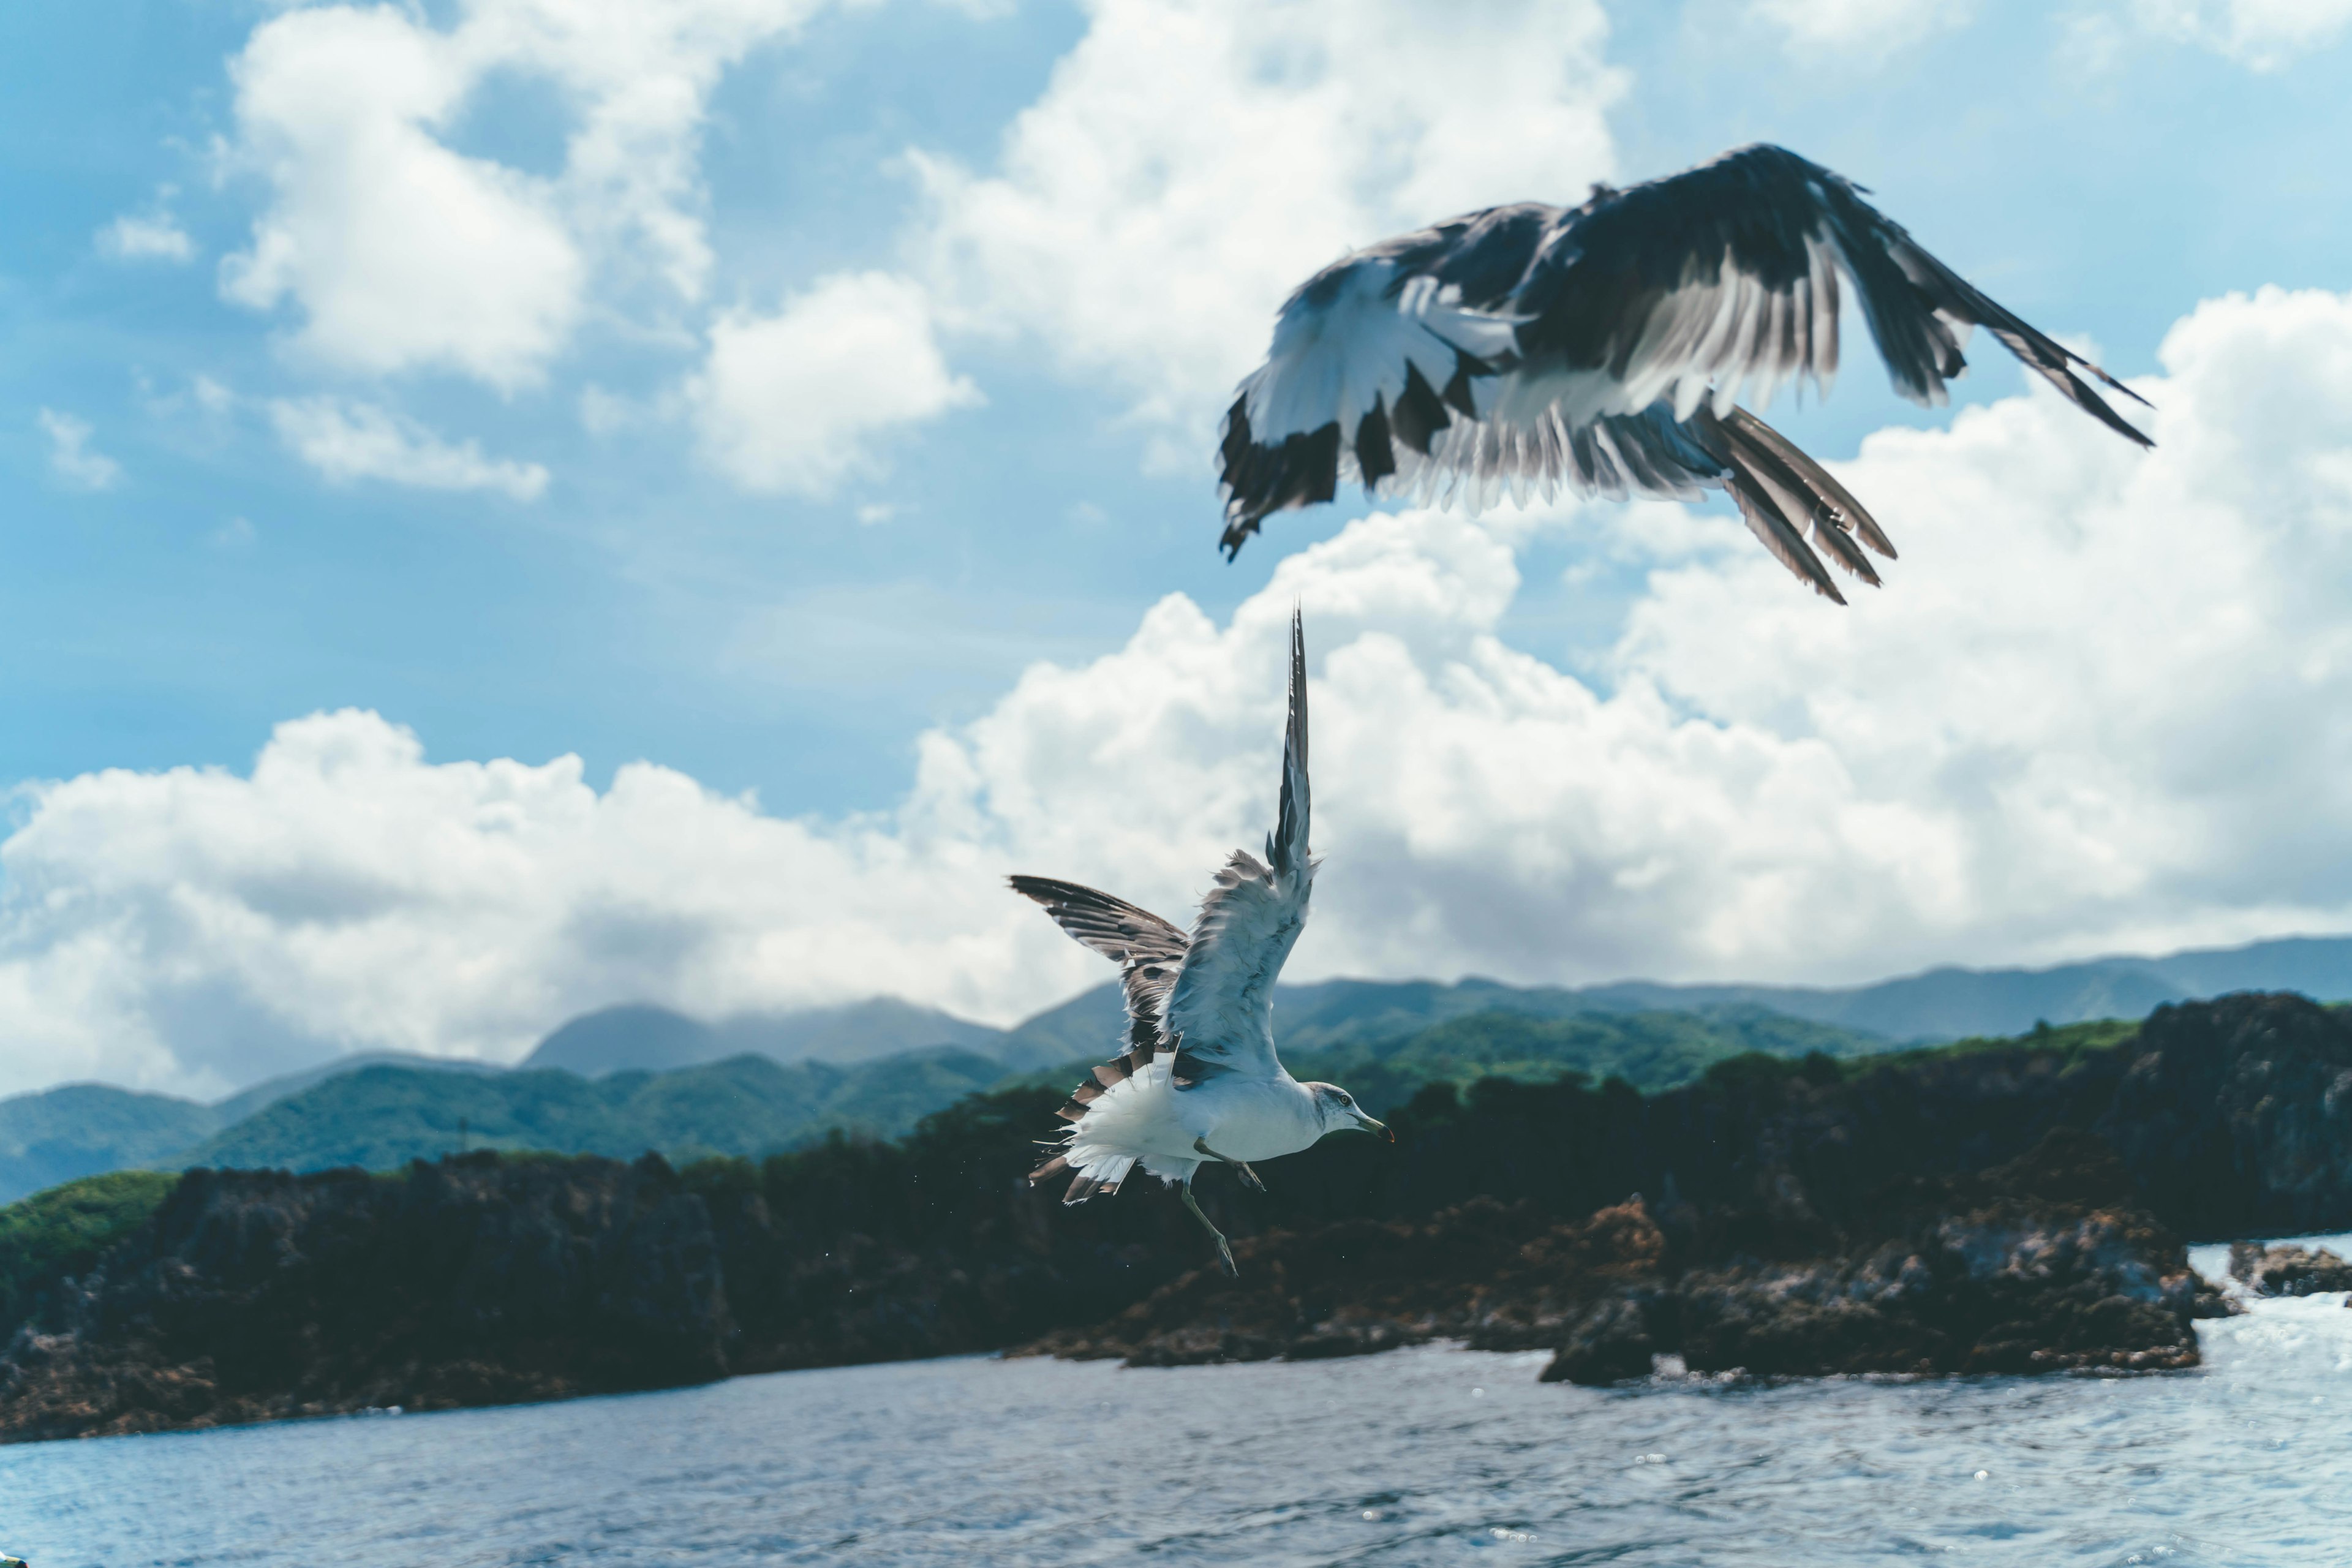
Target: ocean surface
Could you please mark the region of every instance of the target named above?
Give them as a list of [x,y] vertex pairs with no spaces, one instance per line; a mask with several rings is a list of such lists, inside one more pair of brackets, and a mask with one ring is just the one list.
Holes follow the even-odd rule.
[[[2190,1373],[2129,1378],[1841,1379],[1769,1385],[1666,1376],[1606,1392],[1537,1384],[1545,1358],[1433,1348],[1348,1361],[1172,1370],[976,1358],[768,1375],[689,1390],[483,1411],[353,1417],[207,1432],[0,1447],[0,1545],[42,1568],[157,1564],[320,1565],[642,1564],[1546,1563],[1821,1565],[1941,1557],[1984,1564],[2338,1564],[2352,1563],[2352,1310],[2332,1295],[2256,1303],[2248,1316],[2200,1324],[2207,1366]],[[2221,1249],[2199,1248],[2198,1266],[2218,1275]]]

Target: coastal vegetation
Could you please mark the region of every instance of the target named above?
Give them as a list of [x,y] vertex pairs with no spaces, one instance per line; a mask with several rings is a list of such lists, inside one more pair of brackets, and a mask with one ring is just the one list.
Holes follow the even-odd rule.
[[[169,1186],[75,1187],[8,1211],[8,1235],[53,1238],[14,1254],[13,1300],[40,1302],[0,1359],[0,1436],[142,1430],[397,1404],[412,1408],[544,1397],[767,1370],[1019,1347],[1163,1362],[1359,1353],[1438,1334],[1558,1350],[1560,1377],[1625,1376],[1667,1348],[1695,1364],[1775,1371],[2164,1368],[2194,1363],[2190,1318],[2222,1308],[2187,1274],[2182,1241],[2298,1234],[2352,1225],[2352,1106],[2329,1091],[2352,1068],[2352,1021],[2298,997],[2248,995],[2161,1009],[2138,1026],[2087,1025],[1864,1058],[1743,1052],[1659,1092],[1571,1071],[1538,1081],[1482,1070],[1425,1079],[1389,1118],[1397,1142],[1340,1137],[1262,1167],[1264,1194],[1211,1171],[1200,1194],[1242,1258],[1241,1280],[1213,1279],[1191,1219],[1156,1184],[1074,1210],[1021,1180],[1062,1088],[1018,1083],[966,1096],[894,1142],[835,1133],[793,1151],[686,1163],[478,1151],[385,1173],[194,1170]],[[1500,1028],[1426,1058],[1452,1072],[1523,1059],[1524,1040]]]
[[[537,1150],[629,1158],[652,1150],[678,1163],[714,1154],[766,1155],[819,1141],[835,1131],[856,1138],[897,1138],[972,1091],[1032,1081],[1066,1090],[1107,1045],[1048,1071],[1018,1074],[1002,1058],[959,1047],[921,1047],[846,1064],[745,1054],[664,1071],[620,1070],[592,1078],[562,1069],[482,1070],[412,1059],[363,1062],[345,1071],[299,1077],[214,1107],[89,1084],[0,1102],[0,1201],[97,1172],[134,1166],[384,1170],[473,1149]],[[1500,1074],[1540,1080],[1569,1073],[1622,1077],[1647,1091],[1687,1082],[1712,1063],[1750,1050],[1794,1057],[1817,1050],[1843,1058],[1886,1048],[1885,1039],[1740,1005],[1696,1012],[1585,1013],[1551,1016],[1503,1008],[1417,1023],[1472,994],[1508,988],[1349,984],[1326,998],[1292,1063],[1302,1075],[1349,1082],[1369,1105],[1400,1104],[1425,1084]]]

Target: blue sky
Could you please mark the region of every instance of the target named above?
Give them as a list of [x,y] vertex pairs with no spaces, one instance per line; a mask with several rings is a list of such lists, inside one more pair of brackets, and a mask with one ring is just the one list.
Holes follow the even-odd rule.
[[[278,348],[296,310],[257,312],[221,299],[218,259],[244,245],[262,195],[252,176],[220,173],[216,142],[236,133],[227,65],[271,8],[164,4],[23,10],[9,20],[1,198],[16,219],[0,263],[0,449],[16,501],[0,692],[0,775],[21,778],[195,762],[241,765],[278,720],[323,707],[368,706],[418,730],[436,756],[583,754],[596,775],[644,756],[787,810],[884,806],[904,788],[917,731],[982,710],[1026,661],[1103,651],[1170,589],[1223,611],[1265,582],[1278,551],[1334,531],[1349,509],[1282,525],[1232,569],[1218,559],[1203,427],[1198,472],[1152,474],[1100,389],[1052,374],[1029,343],[961,345],[955,360],[989,400],[883,445],[888,470],[824,500],[743,495],[700,466],[678,428],[599,438],[577,416],[583,384],[649,398],[692,368],[691,354],[589,328],[557,358],[543,386],[505,396],[446,373],[368,380],[302,374]],[[2126,31],[2104,66],[2068,52],[2081,16],[2004,6],[1893,54],[1788,43],[1733,5],[1612,6],[1608,57],[1629,79],[1608,117],[1622,179],[1666,172],[1748,140],[1775,139],[1876,185],[1885,207],[2029,320],[2097,342],[2118,372],[2146,371],[2161,331],[2196,299],[2260,283],[2339,286],[2352,224],[2352,171],[2325,155],[2347,132],[2337,52],[2319,49],[2265,73],[2173,38]],[[892,265],[921,213],[900,153],[941,149],[985,168],[999,136],[1086,28],[1074,7],[1028,4],[989,15],[909,4],[819,15],[799,37],[753,47],[714,92],[698,157],[716,263],[711,299],[767,302],[835,269]],[[551,471],[538,501],[322,479],[247,413],[209,419],[187,405],[197,375],[254,399],[358,386],[448,437]],[[488,84],[457,125],[456,146],[546,174],[560,163],[567,112],[559,95],[526,79]],[[1895,401],[1860,355],[1828,407],[1794,424],[1819,452],[1843,456],[1869,428],[1935,417]],[[95,495],[58,480],[37,416],[47,406],[87,421],[124,479]],[[152,212],[160,186],[194,255],[187,265],[109,260],[94,237],[120,215]],[[1537,649],[1607,606],[1532,605],[1517,635]],[[1964,397],[2014,391],[2015,368],[1982,354]],[[889,522],[860,527],[857,507],[893,507]]]
[[[513,1005],[380,1023],[373,985],[331,963],[281,1007],[267,978],[304,949],[179,947],[144,924],[228,852],[197,836],[134,875],[118,848],[187,815],[159,795],[62,859],[34,829],[110,769],[245,777],[278,724],[356,709],[413,733],[427,764],[581,759],[587,797],[640,761],[829,843],[871,828],[902,852],[954,788],[919,771],[952,751],[976,771],[975,887],[1001,858],[1055,847],[1007,826],[1019,768],[1077,765],[1003,739],[1023,703],[1138,648],[1152,605],[1181,593],[1243,659],[1245,611],[1304,547],[1352,548],[1361,501],[1279,520],[1228,567],[1207,460],[1220,390],[1248,369],[1279,288],[1350,243],[1508,195],[1574,200],[1591,178],[1661,174],[1748,140],[1777,140],[1872,185],[1885,210],[2007,306],[2138,377],[2199,302],[2260,289],[2343,290],[2352,243],[2344,76],[2352,8],[2326,0],[2042,5],[1738,0],[1544,7],[1379,5],[1356,40],[1311,4],[1265,8],[1265,47],[1210,5],[675,4],[666,57],[620,47],[592,0],[498,0],[387,9],[152,3],[12,9],[0,27],[0,462],[12,500],[0,618],[0,780],[21,783],[6,896],[25,994],[11,1085],[88,1073],[201,1089],[251,1076],[231,1046],[196,1046],[153,989],[161,969],[282,1037],[280,1058],[379,1043],[495,1055],[628,987],[707,1011],[892,989],[997,1016],[1044,1005],[1092,973],[1033,934],[956,923],[835,983],[808,948],[739,931],[728,959],[602,969],[555,937],[480,934],[565,955],[526,963]],[[1976,893],[1883,941],[1863,931],[1799,945],[1649,940],[1559,949],[1484,931],[1491,897],[1430,893],[1422,947],[1365,916],[1308,968],[1585,977],[1622,972],[1849,977],[1943,957],[1995,960],[2311,925],[2352,890],[2302,887],[2113,899],[2024,930]],[[1808,637],[1828,610],[1750,571],[1736,520],[1712,508],[1686,549],[1624,542],[1650,514],[1576,509],[1508,534],[1509,586],[1475,630],[1604,700],[1640,687],[1675,721],[1836,748],[1820,714],[1783,723],[1651,650],[1663,570],[1754,584]],[[1851,459],[1874,431],[1953,424],[1895,400],[1857,331],[1833,398],[1777,420],[1821,457]],[[488,193],[475,248],[422,244],[384,193],[438,158]],[[330,47],[343,26],[412,47],[431,112],[356,112],[398,51]],[[58,954],[129,922],[145,931],[88,991],[64,982]],[[1960,404],[2028,407],[2017,367],[1980,339]],[[1201,876],[1105,854],[1070,872],[1131,876],[1176,903]],[[1405,839],[1384,887],[1462,874]],[[1240,794],[1202,811],[1199,835],[1255,831]],[[1936,774],[1945,787],[2022,744],[1989,741]],[[608,109],[624,129],[588,174],[583,141]],[[814,449],[760,445],[809,418],[833,431]],[[1927,810],[1913,785],[1880,781],[1874,810]],[[948,980],[934,960],[961,940],[987,950]],[[631,94],[667,68],[685,85],[652,106]],[[293,261],[255,259],[272,228],[292,236]],[[61,900],[104,910],[63,924],[39,912]],[[1262,773],[1241,733],[1235,779]]]

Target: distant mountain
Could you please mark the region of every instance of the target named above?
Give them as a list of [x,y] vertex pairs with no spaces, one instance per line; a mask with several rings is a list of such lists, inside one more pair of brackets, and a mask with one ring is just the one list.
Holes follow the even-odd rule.
[[219,1128],[232,1126],[273,1102],[323,1080],[373,1066],[400,1066],[423,1070],[480,1074],[509,1070],[498,1064],[462,1058],[430,1057],[419,1053],[380,1051],[348,1054],[314,1066],[267,1079],[214,1104]]
[[[390,1053],[349,1057],[257,1085],[216,1105],[83,1084],[0,1100],[0,1204],[76,1177],[115,1169],[193,1163],[391,1163],[452,1146],[459,1115],[484,1142],[602,1152],[776,1148],[834,1125],[894,1132],[975,1087],[1110,1055],[1123,1017],[1118,986],[1107,984],[1003,1031],[893,999],[785,1016],[744,1016],[711,1024],[653,1005],[614,1007],[574,1019],[547,1037],[520,1070]],[[1407,1097],[1417,1083],[1488,1074],[1619,1073],[1646,1089],[1664,1088],[1736,1050],[1847,1055],[1876,1046],[2021,1034],[2036,1024],[2141,1017],[2158,1005],[2251,989],[2296,991],[2321,1001],[2352,1001],[2352,938],[2296,938],[2151,958],[2113,958],[2039,969],[1942,969],[1858,987],[1697,985],[1632,982],[1581,987],[1339,980],[1276,988],[1276,1031],[1295,1068]],[[1598,1015],[1635,1017],[1623,1026],[1527,1028],[1495,1020],[1585,1020]]]
[[[1563,1017],[1597,1012],[1690,1010],[1672,1003],[1633,1003],[1614,1006],[1594,1004],[1584,992],[1561,987],[1518,986],[1476,978],[1452,984],[1425,981],[1387,982],[1345,979],[1301,984],[1279,984],[1275,989],[1275,1037],[1286,1059],[1293,1052],[1316,1052],[1401,1039],[1440,1023],[1486,1013],[1507,1013],[1538,1017]],[[1049,1056],[1058,1063],[1108,1057],[1124,1029],[1124,1005],[1118,984],[1113,981],[1017,1025],[1009,1033],[1011,1040],[1033,1055]]]
[[[2151,958],[2111,958],[2038,969],[1941,969],[1861,986],[1819,987],[1621,982],[1583,987],[1517,986],[1479,978],[1454,983],[1339,980],[1275,988],[1275,1028],[1283,1051],[1312,1051],[1377,1041],[1486,1011],[1556,1018],[1593,1012],[1694,1011],[1746,1006],[1906,1044],[2021,1034],[2042,1020],[2057,1025],[2106,1018],[2137,1019],[2159,1005],[2249,990],[2294,991],[2323,1002],[2352,1001],[2352,938],[2293,938]],[[1114,982],[1037,1015],[1008,1032],[1015,1044],[1068,1059],[1108,1056],[1120,1031],[1124,1009]]]
[[376,1066],[333,1077],[278,1101],[167,1162],[173,1166],[259,1167],[312,1171],[350,1164],[380,1171],[470,1146],[631,1157],[651,1149],[680,1160],[716,1154],[758,1155],[792,1147],[836,1128],[878,1137],[901,1135],[925,1115],[1008,1076],[993,1058],[952,1047],[938,1047],[864,1064],[780,1063],[753,1054],[656,1073],[625,1070],[593,1079],[558,1068],[463,1075],[404,1066]]
[[1755,1051],[1790,1058],[1818,1053],[1838,1059],[1885,1051],[1883,1037],[1738,1005],[1698,1011],[1581,1012],[1549,1017],[1521,1011],[1488,1010],[1447,1019],[1410,1034],[1285,1049],[1285,1064],[1299,1079],[1339,1082],[1378,1116],[1407,1102],[1423,1087],[1440,1081],[1464,1087],[1484,1077],[1542,1082],[1578,1073],[1597,1083],[1616,1077],[1648,1095],[1696,1082],[1716,1063]]
[[1912,1042],[2020,1034],[2042,1020],[2056,1025],[2109,1017],[2139,1018],[2158,1005],[2247,991],[2293,991],[2322,1002],[2352,1001],[2352,938],[2280,938],[2235,948],[2196,950],[2157,958],[2110,958],[2042,968],[1967,969],[1950,966],[1864,986],[1843,988],[1743,985],[1668,985],[1634,982],[1589,988],[1580,993],[1595,1005],[1658,1007],[1743,1004]]
[[668,1070],[749,1053],[783,1063],[815,1061],[846,1064],[872,1061],[927,1047],[950,1047],[993,1057],[1017,1069],[1066,1058],[1044,1057],[1013,1043],[1005,1032],[894,998],[882,997],[850,1005],[778,1015],[742,1015],[710,1023],[649,1004],[610,1007],[572,1019],[551,1033],[520,1065],[526,1069],[560,1068],[589,1076],[628,1069]]
[[728,1055],[713,1026],[657,1005],[642,1004],[613,1006],[574,1017],[550,1033],[517,1068],[522,1071],[558,1069],[589,1077],[626,1069],[665,1071],[718,1059]]
[[96,1084],[77,1084],[0,1100],[0,1205],[82,1176],[154,1163],[187,1148],[224,1125],[217,1110],[194,1101]]

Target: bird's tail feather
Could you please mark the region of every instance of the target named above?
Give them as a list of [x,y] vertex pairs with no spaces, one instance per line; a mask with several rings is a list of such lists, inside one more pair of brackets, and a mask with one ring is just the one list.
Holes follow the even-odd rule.
[[1719,419],[1702,406],[1687,426],[1724,469],[1721,479],[1753,532],[1789,570],[1819,593],[1839,604],[1846,603],[1806,535],[1843,569],[1874,586],[1881,581],[1860,547],[1864,544],[1891,559],[1896,554],[1890,540],[1850,492],[1798,447],[1742,407]]
[[1087,1107],[1110,1088],[1143,1070],[1159,1056],[1171,1053],[1162,1041],[1152,1046],[1132,1045],[1126,1052],[1095,1067],[1091,1079],[1081,1083],[1055,1114],[1062,1120],[1075,1123],[1086,1114]]
[[1066,1171],[1073,1172],[1073,1178],[1062,1202],[1066,1205],[1080,1204],[1096,1195],[1114,1195],[1138,1160],[1134,1155],[1098,1153],[1090,1155],[1074,1151],[1058,1155],[1032,1173],[1028,1179],[1033,1186]]

